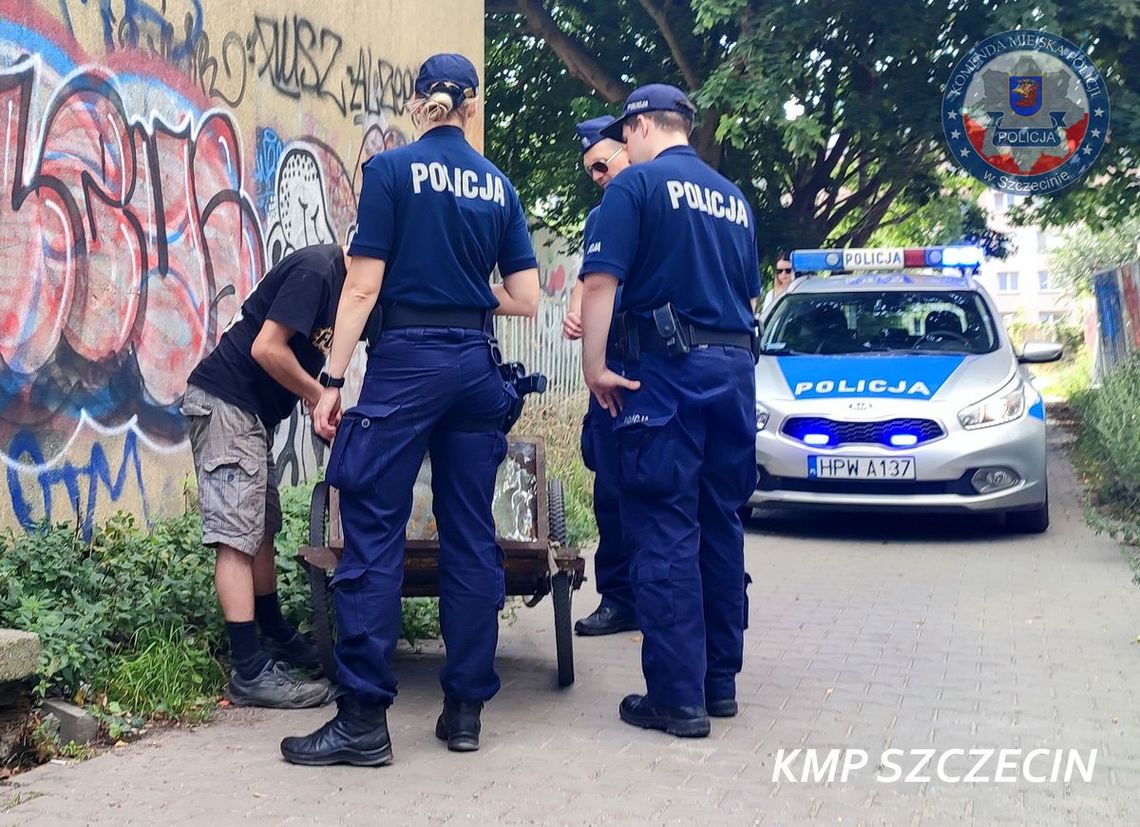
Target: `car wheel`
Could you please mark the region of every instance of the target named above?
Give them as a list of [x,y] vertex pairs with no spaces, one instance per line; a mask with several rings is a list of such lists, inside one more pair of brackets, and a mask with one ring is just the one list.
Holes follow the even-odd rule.
[[1050,521],[1048,493],[1042,505],[1032,510],[1009,512],[1006,518],[1008,528],[1017,533],[1030,534],[1043,533],[1048,529]]

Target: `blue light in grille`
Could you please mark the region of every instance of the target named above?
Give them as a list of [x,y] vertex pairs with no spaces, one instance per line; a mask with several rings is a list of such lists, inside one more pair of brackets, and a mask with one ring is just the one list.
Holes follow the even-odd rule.
[[901,434],[895,434],[889,437],[890,444],[895,447],[909,447],[918,444],[918,437],[913,434]]
[[805,444],[816,446],[822,446],[826,445],[830,442],[830,438],[827,434],[809,433],[802,436],[802,440]]

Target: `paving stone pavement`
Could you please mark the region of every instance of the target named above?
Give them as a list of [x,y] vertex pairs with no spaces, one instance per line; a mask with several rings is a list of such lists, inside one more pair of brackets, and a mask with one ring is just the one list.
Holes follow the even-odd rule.
[[[617,720],[617,703],[625,693],[641,690],[637,636],[576,640],[577,684],[565,691],[555,687],[551,604],[519,609],[516,622],[502,628],[499,665],[504,688],[484,713],[483,749],[475,754],[450,754],[433,736],[441,652],[435,646],[400,656],[401,694],[389,717],[397,761],[383,769],[291,767],[279,758],[279,738],[309,731],[325,720],[330,710],[287,712],[233,710],[195,731],[166,732],[75,766],[48,765],[0,787],[0,824],[421,824],[589,824],[612,823],[920,825],[925,824],[1136,824],[1140,814],[1140,712],[1131,683],[1140,672],[1140,595],[1116,544],[1085,527],[1073,471],[1055,444],[1052,457],[1054,526],[1044,537],[1010,537],[985,520],[776,514],[749,529],[746,554],[754,583],[739,717],[715,722],[708,740],[678,740],[628,727]],[[880,783],[875,769],[883,750],[991,748],[1098,750],[1091,782],[1049,783]],[[842,782],[773,780],[778,749],[848,747],[868,750],[870,764]],[[595,600],[587,585],[575,598],[575,616],[590,612]],[[962,775],[974,762],[961,759],[947,766]],[[898,761],[905,774],[918,762],[909,756]],[[996,758],[981,773],[994,776]],[[1031,771],[1048,773],[1049,759]]]

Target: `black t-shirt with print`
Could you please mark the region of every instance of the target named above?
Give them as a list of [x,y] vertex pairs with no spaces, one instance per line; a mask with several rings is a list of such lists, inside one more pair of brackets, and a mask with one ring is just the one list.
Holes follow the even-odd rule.
[[190,375],[188,382],[260,418],[269,431],[289,416],[298,400],[297,396],[274,380],[252,357],[252,345],[266,320],[272,320],[295,331],[288,344],[302,366],[311,376],[316,376],[325,364],[325,354],[331,345],[332,327],[336,307],[333,298],[344,281],[346,270],[342,248],[336,245],[318,245],[301,249],[285,257],[263,278],[242,306],[240,317],[223,335],[214,350],[203,359]]

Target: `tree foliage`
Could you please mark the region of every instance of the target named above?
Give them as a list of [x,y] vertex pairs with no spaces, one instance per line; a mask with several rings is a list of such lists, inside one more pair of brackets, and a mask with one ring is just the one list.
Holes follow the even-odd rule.
[[1062,235],[1063,244],[1049,254],[1049,269],[1060,289],[1077,294],[1089,294],[1092,290],[1092,275],[1140,258],[1140,212],[1122,221],[1096,229],[1083,222],[1072,225]]
[[1113,108],[1114,138],[1094,173],[1115,175],[1111,187],[1095,184],[1092,176],[1063,197],[1041,205],[1034,217],[1063,223],[1091,203],[1109,212],[1136,197],[1137,180],[1111,171],[1133,168],[1140,111],[1127,83],[1140,80],[1134,32],[1140,13],[1134,0],[1023,1],[975,0],[893,3],[864,0],[608,0],[492,0],[487,4],[488,150],[518,186],[524,199],[554,230],[573,234],[599,194],[580,169],[572,125],[580,119],[616,110],[627,93],[639,83],[670,82],[688,91],[700,108],[692,142],[703,158],[741,186],[757,211],[763,255],[785,247],[865,243],[894,210],[914,211],[944,196],[944,171],[949,162],[942,135],[940,110],[943,87],[960,55],[987,36],[1017,26],[1050,30],[1087,47],[1108,79]]
[[985,187],[967,174],[944,171],[937,196],[920,206],[901,199],[894,203],[869,240],[870,246],[902,247],[920,245],[938,245],[960,243],[974,244],[982,248],[988,258],[1004,259],[1014,251],[1011,237],[1007,234],[989,227],[987,214],[978,203]]

